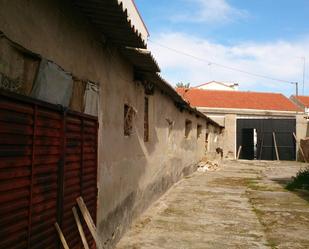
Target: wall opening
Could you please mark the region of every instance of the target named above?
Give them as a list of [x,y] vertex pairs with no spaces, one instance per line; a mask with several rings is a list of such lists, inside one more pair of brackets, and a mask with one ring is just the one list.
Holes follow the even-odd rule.
[[133,131],[133,122],[134,110],[130,105],[126,104],[124,106],[124,135],[127,136],[128,136],[132,135]]
[[197,138],[200,138],[202,133],[202,130],[203,126],[199,124],[197,124]]
[[188,138],[190,134],[192,127],[192,121],[187,119],[186,118],[185,125],[185,137]]
[[248,128],[244,128],[246,129],[242,129],[242,159],[245,159],[252,160],[256,158],[256,148],[255,144],[256,138],[256,129]]
[[172,119],[166,118],[166,120],[168,124],[168,137],[170,137],[172,133],[173,128],[175,123],[175,121],[170,120]]
[[209,137],[209,133],[207,132],[205,136],[205,148],[207,152],[208,150],[208,145]]

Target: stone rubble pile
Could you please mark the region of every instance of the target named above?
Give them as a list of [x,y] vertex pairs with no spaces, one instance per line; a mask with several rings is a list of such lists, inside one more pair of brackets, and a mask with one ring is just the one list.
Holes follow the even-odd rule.
[[213,171],[217,171],[219,168],[219,164],[217,162],[205,161],[201,161],[198,165],[197,171],[200,172]]

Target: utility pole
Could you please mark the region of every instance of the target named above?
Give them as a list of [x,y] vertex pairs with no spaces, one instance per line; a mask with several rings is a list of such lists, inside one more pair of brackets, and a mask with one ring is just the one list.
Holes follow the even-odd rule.
[[291,84],[294,84],[296,89],[295,88],[296,92],[296,96],[298,96],[298,82],[291,82]]
[[302,84],[303,82],[302,89],[302,94],[305,95],[304,93],[305,89],[305,75],[306,71],[305,73],[306,69],[306,57],[301,57],[301,58],[303,61],[303,80]]

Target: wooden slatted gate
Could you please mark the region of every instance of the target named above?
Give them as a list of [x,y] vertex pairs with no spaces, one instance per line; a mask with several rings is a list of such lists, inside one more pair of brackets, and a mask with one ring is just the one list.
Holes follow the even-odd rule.
[[[94,220],[96,219],[97,197],[97,139],[98,123],[97,118],[63,109],[64,108],[1,91],[0,92],[0,239],[0,248],[14,249],[25,248],[61,248],[53,223],[57,221],[62,229],[69,244],[70,248],[83,248],[74,219],[72,208],[76,203],[76,197],[82,196]],[[91,248],[95,248],[94,242],[85,224],[83,224]]]

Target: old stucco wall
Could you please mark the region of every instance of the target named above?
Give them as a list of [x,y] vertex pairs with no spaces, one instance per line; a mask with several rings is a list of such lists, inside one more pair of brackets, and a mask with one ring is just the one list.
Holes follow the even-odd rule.
[[106,81],[106,58],[105,54],[106,52],[105,45],[99,42],[99,35],[89,26],[84,18],[78,14],[64,1],[41,0],[21,1],[2,0],[0,4],[0,29],[7,37],[26,48],[37,53],[61,66],[66,70],[83,79],[89,79],[95,82],[102,82]]
[[303,158],[300,155],[299,147],[300,145],[300,140],[305,138],[309,136],[308,131],[308,122],[304,117],[304,115],[297,115],[296,118],[296,133],[297,141],[296,146],[297,154],[297,159]]
[[[134,82],[131,66],[122,59],[115,50],[112,56],[113,69],[109,75],[109,81],[115,84],[107,84],[101,93],[101,105],[103,113],[101,134],[102,148],[100,158],[100,186],[99,201],[101,205],[99,210],[98,228],[103,233],[102,239],[109,244],[117,240],[130,223],[132,219],[139,214],[153,201],[184,175],[192,171],[194,165],[203,157],[205,148],[205,120],[196,117],[186,112],[180,112],[175,106],[169,97],[156,90],[154,95],[148,96],[149,100],[150,142],[143,142],[144,122],[144,89],[140,83]],[[123,133],[124,119],[123,121],[124,104],[128,104],[136,109],[137,113],[134,119],[134,132],[130,137],[125,137]],[[192,129],[188,138],[185,138],[185,119],[190,119],[192,123]],[[198,139],[196,128],[198,123],[203,125],[203,131]],[[174,122],[173,128],[170,132],[167,120]]]
[[[99,160],[99,192],[98,227],[103,239],[107,245],[113,245],[119,238],[134,218],[138,215],[153,201],[184,175],[192,171],[196,162],[200,160],[204,154],[205,120],[186,113],[178,111],[169,97],[162,95],[160,91],[156,90],[154,95],[149,96],[149,109],[150,137],[148,142],[143,142],[144,122],[144,87],[139,83],[133,81],[133,73],[132,68],[114,49],[111,59],[112,69],[109,74],[109,83],[101,91],[101,100],[100,105],[102,113],[102,119],[100,136],[101,146]],[[123,132],[124,122],[123,116],[124,104],[129,104],[137,111],[134,121],[134,126],[133,134],[129,137],[124,136]],[[188,138],[185,138],[185,119],[190,119],[192,123],[192,129]],[[196,128],[198,123],[204,126],[203,132],[198,139]],[[170,132],[167,119],[175,123]]]
[[236,117],[238,117],[234,114],[228,114],[226,115],[225,116],[225,121],[224,123],[225,129],[223,138],[224,142],[223,148],[224,152],[224,156],[229,158],[231,159],[235,159],[236,157],[237,152],[236,145]]
[[[108,247],[113,245],[121,236],[134,217],[138,215],[153,201],[184,175],[194,170],[194,166],[203,156],[205,152],[205,120],[178,110],[171,99],[156,90],[154,95],[149,96],[150,122],[150,142],[143,143],[143,132],[144,120],[143,116],[145,95],[142,85],[133,81],[133,67],[120,55],[115,47],[100,42],[96,33],[83,17],[73,11],[64,2],[50,0],[16,1],[2,0],[0,10],[0,31],[4,32],[7,37],[24,47],[53,61],[67,71],[82,79],[87,79],[100,83],[99,121],[100,125],[99,136],[99,153],[98,184],[99,191],[97,225],[101,237]],[[134,122],[134,134],[129,137],[123,135],[123,116],[125,102],[135,108],[137,112]],[[185,119],[190,119],[192,123],[192,130],[188,138],[185,138]],[[203,132],[198,139],[196,129],[197,123],[203,125]],[[170,132],[166,119],[173,121],[174,125]]]
[[221,154],[216,151],[217,148],[221,148],[222,149],[224,145],[223,137],[224,135],[224,130],[221,129],[209,123],[207,126],[208,140],[207,138],[206,156],[208,160],[216,160],[221,158]]

